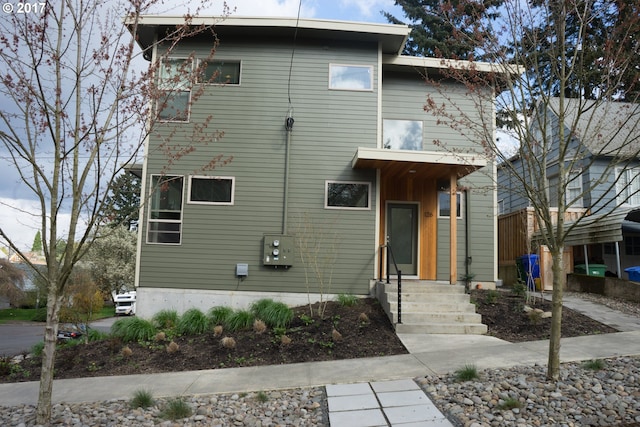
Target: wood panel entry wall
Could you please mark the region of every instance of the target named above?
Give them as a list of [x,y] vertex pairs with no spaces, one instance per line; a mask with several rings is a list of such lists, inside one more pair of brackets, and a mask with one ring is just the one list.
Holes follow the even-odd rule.
[[436,184],[435,180],[413,179],[410,173],[402,177],[387,174],[383,171],[381,176],[380,197],[380,245],[385,244],[386,240],[386,226],[387,222],[386,209],[388,202],[417,202],[419,215],[418,250],[418,278],[425,280],[436,280],[437,220],[437,197]]

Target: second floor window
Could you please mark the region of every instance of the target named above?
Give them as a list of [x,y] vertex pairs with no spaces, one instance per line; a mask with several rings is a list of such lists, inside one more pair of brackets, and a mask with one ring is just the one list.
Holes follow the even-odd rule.
[[203,83],[223,85],[240,85],[241,65],[240,61],[232,61],[212,60],[205,63],[207,64],[201,63],[202,69],[202,74],[200,77]]
[[219,177],[193,176],[190,179],[189,203],[200,204],[223,205],[233,205],[234,201],[234,187],[235,181],[233,177]]
[[582,194],[583,192],[581,171],[571,171],[568,175],[567,183],[566,187],[565,200],[567,207],[579,208],[583,208]]
[[423,121],[399,120],[393,120],[385,119],[383,122],[383,148],[395,150],[408,150],[419,151],[423,150]]
[[618,206],[624,204],[634,206],[640,206],[640,168],[631,168],[627,169],[619,168],[616,171],[617,185],[616,183],[617,202]]
[[373,90],[373,66],[333,64],[330,64],[329,71],[329,88],[339,90],[369,91]]
[[188,121],[189,117],[189,112],[191,92],[192,62],[186,59],[170,58],[162,60],[159,68],[158,79],[159,96],[157,101],[158,119],[165,121]]

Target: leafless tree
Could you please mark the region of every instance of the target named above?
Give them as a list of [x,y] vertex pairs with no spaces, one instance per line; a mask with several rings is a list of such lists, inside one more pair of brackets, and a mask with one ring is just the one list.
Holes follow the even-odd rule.
[[[19,178],[26,197],[34,199],[38,205],[37,212],[15,212],[38,217],[47,269],[37,269],[32,265],[36,280],[42,280],[47,286],[47,315],[36,423],[45,424],[50,420],[56,340],[61,303],[74,267],[87,251],[98,229],[109,184],[122,170],[125,165],[139,158],[145,139],[161,125],[157,115],[174,89],[165,84],[161,86],[155,78],[165,59],[181,40],[205,32],[213,32],[212,26],[195,25],[194,20],[201,9],[189,3],[192,13],[184,15],[184,24],[167,29],[147,51],[142,52],[137,44],[140,33],[140,16],[155,12],[156,0],[62,0],[54,2],[35,3],[21,13],[5,14],[0,22],[0,91],[3,101],[0,107],[0,158]],[[167,165],[194,151],[205,136],[210,119],[201,124],[164,134],[166,144],[162,149],[167,155]],[[201,91],[196,86],[199,80],[192,76],[199,72],[195,66],[182,68],[173,76],[186,75],[191,88],[191,103],[196,102]],[[14,253],[22,254],[9,230],[0,228],[0,237],[7,241]],[[178,132],[187,133],[188,146],[171,144],[171,138]],[[216,46],[212,46],[203,64],[214,54]],[[155,56],[151,53],[155,46],[162,47]],[[151,66],[143,58],[153,58]]]
[[[426,76],[427,82],[438,90],[427,98],[424,111],[438,118],[438,123],[460,132],[510,177],[511,186],[505,190],[528,201],[539,227],[537,242],[547,246],[552,258],[553,285],[551,330],[547,373],[550,380],[559,379],[560,362],[559,358],[563,291],[566,276],[563,254],[570,233],[593,218],[604,218],[618,205],[630,202],[636,195],[638,188],[630,183],[639,176],[636,167],[640,148],[640,111],[638,103],[639,85],[637,63],[640,46],[637,36],[640,30],[638,1],[625,2],[564,0],[551,2],[506,1],[500,17],[492,23],[494,37],[473,37],[480,34],[491,34],[482,28],[483,19],[468,19],[462,24],[454,18],[464,5],[455,8],[448,2],[442,2],[441,15],[467,27],[457,35],[466,39],[487,62],[442,60],[441,66],[446,70],[438,76]],[[494,121],[497,116],[499,123],[506,124],[519,143],[516,155],[503,153],[495,138]],[[448,90],[452,81],[463,85],[466,102]],[[585,215],[570,218],[571,209],[584,201]],[[438,140],[434,144],[451,150],[446,141]],[[495,112],[487,110],[487,105],[497,104]]]

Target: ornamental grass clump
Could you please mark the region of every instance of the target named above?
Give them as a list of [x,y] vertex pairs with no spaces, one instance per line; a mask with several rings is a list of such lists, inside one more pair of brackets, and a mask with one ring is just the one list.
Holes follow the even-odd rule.
[[253,314],[247,310],[239,310],[232,313],[227,320],[225,326],[229,331],[233,331],[246,330],[251,328],[255,319]]
[[121,355],[125,358],[132,356],[133,352],[129,346],[124,346],[121,351]]
[[133,397],[130,402],[131,408],[147,408],[153,406],[154,400],[150,391],[144,390],[138,390],[134,392]]
[[167,353],[172,354],[173,354],[179,351],[179,346],[176,342],[172,341],[166,346]]
[[180,318],[176,326],[176,333],[183,335],[197,335],[205,333],[209,328],[209,318],[200,310],[196,308],[193,308],[186,311]]
[[260,334],[264,333],[267,329],[266,323],[259,319],[256,319],[253,324],[253,329],[255,333]]
[[228,318],[232,315],[234,311],[232,308],[224,306],[218,306],[211,308],[208,312],[208,317],[211,325],[223,325],[227,323]]
[[150,321],[136,317],[130,317],[132,318],[119,319],[111,326],[111,334],[116,337],[119,337],[124,343],[128,342],[151,341],[155,337],[156,329]]
[[475,365],[465,365],[465,366],[455,371],[454,373],[456,380],[460,382],[467,381],[471,381],[479,378],[479,374]]
[[169,401],[168,401],[166,405],[161,414],[163,418],[170,420],[177,420],[187,418],[191,416],[193,411],[192,410],[188,403],[181,399],[174,399]]
[[152,321],[157,328],[162,329],[169,329],[174,328],[177,324],[179,320],[178,314],[176,310],[169,310],[165,309],[158,312],[153,316]]
[[234,349],[236,346],[236,342],[234,338],[230,337],[224,337],[223,339],[222,337],[221,344],[222,346],[228,349]]
[[250,308],[251,313],[257,318],[259,318],[265,322],[267,326],[274,328],[279,327],[287,327],[293,318],[293,310],[285,304],[281,302],[276,302],[270,299],[262,299],[253,303]]
[[601,370],[605,368],[605,361],[601,359],[594,359],[583,362],[582,367],[585,369],[590,370],[597,371]]
[[222,325],[216,325],[213,329],[214,333],[214,337],[215,335],[217,337],[222,335],[224,329]]
[[356,305],[358,301],[358,297],[352,294],[339,294],[337,298],[338,302],[341,306],[348,307],[350,307]]

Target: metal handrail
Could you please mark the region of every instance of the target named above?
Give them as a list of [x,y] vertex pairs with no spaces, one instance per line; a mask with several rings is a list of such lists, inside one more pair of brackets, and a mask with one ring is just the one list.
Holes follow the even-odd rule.
[[[386,262],[386,283],[389,284],[390,282],[390,260],[392,261],[395,269],[397,273],[397,295],[398,315],[398,319],[397,323],[400,324],[402,323],[401,318],[401,304],[402,274],[400,268],[399,270],[389,243],[380,246],[380,249],[385,248],[386,250],[386,254],[385,258]],[[379,278],[382,282],[382,257],[380,257],[379,264]]]

